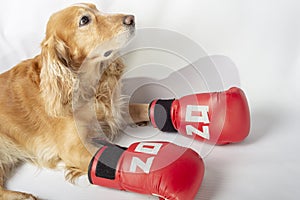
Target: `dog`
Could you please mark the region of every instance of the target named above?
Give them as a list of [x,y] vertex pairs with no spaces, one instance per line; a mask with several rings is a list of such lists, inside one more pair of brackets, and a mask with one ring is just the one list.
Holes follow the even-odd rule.
[[[31,194],[24,193],[5,189],[5,182],[15,167],[24,162],[31,162],[41,167],[56,168],[62,162],[66,171],[66,180],[73,182],[80,176],[86,174],[90,160],[99,147],[93,142],[93,138],[104,138],[111,141],[115,138],[126,123],[124,119],[124,109],[125,104],[120,92],[121,85],[120,80],[125,67],[122,61],[118,56],[118,51],[126,45],[133,36],[135,31],[135,20],[133,15],[118,14],[110,15],[103,14],[92,4],[76,4],[55,13],[50,18],[47,24],[45,37],[41,44],[41,53],[34,58],[23,61],[8,71],[0,75],[0,200],[38,199]],[[135,110],[130,115],[134,115]]]

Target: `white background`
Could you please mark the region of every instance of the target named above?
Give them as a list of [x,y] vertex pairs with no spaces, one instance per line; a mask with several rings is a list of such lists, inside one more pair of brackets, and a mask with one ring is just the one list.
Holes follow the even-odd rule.
[[[251,111],[252,122],[250,136],[240,144],[216,147],[204,158],[206,169],[204,180],[196,199],[222,200],[257,199],[299,199],[300,173],[299,143],[300,139],[298,127],[300,120],[300,83],[300,4],[298,0],[229,0],[225,1],[219,0],[150,0],[118,0],[106,1],[89,1],[96,3],[103,12],[114,12],[133,13],[136,17],[137,28],[152,27],[169,29],[185,35],[203,47],[209,55],[219,54],[229,57],[235,64],[240,74],[241,86],[247,95]],[[29,0],[25,1],[9,0],[1,3],[0,10],[0,72],[5,71],[24,59],[32,57],[39,53],[39,45],[43,38],[47,20],[52,13],[78,1],[60,1],[56,0],[38,1]],[[55,200],[72,199],[76,200],[91,199],[156,199],[153,197],[118,191],[89,185],[84,176],[80,181],[78,186],[74,186],[64,181],[63,172],[38,169],[30,165],[24,165],[11,180],[8,185],[10,189],[30,192],[44,199]]]

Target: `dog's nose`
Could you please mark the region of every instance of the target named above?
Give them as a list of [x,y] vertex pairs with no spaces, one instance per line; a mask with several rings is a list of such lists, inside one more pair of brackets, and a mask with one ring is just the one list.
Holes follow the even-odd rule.
[[132,15],[126,15],[125,17],[124,15],[123,22],[124,25],[133,26],[135,25],[134,16]]

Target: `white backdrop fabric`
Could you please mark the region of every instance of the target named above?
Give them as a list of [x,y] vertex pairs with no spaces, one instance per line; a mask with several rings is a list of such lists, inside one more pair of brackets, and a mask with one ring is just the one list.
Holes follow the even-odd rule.
[[[234,200],[299,199],[300,193],[300,155],[300,135],[299,131],[300,113],[300,4],[299,0],[248,0],[244,1],[236,0],[191,0],[187,1],[177,0],[130,0],[92,1],[104,12],[111,13],[130,13],[135,15],[138,29],[145,28],[152,28],[167,29],[184,35],[202,47],[208,55],[220,55],[229,59],[234,63],[235,69],[232,73],[239,73],[239,79],[229,83],[225,87],[235,84],[243,88],[248,98],[251,111],[251,131],[249,136],[243,143],[224,146],[216,146],[203,154],[206,170],[203,183],[195,199],[202,200]],[[1,2],[0,11],[0,73],[4,72],[18,63],[22,60],[35,56],[40,50],[39,46],[43,38],[47,21],[51,14],[78,1],[38,0],[10,0]],[[86,177],[82,177],[77,186],[64,181],[63,172],[37,168],[27,163],[21,167],[8,183],[8,189],[30,192],[46,200],[62,200],[71,199],[75,200],[98,199],[124,200],[135,199],[157,199],[150,196],[118,191],[89,184]],[[140,138],[122,137],[115,142],[126,146],[135,141],[146,139],[158,139],[172,141],[173,136],[166,134],[154,134],[155,130],[150,127],[128,130],[134,132],[141,132]],[[161,74],[145,74],[154,77],[167,77],[169,72],[162,71]],[[197,151],[200,142],[193,142],[191,147]],[[149,59],[146,53],[141,52],[135,55]],[[136,72],[129,75],[138,78],[142,74]],[[127,62],[128,68],[135,61],[130,58]],[[174,61],[163,61],[165,66]]]

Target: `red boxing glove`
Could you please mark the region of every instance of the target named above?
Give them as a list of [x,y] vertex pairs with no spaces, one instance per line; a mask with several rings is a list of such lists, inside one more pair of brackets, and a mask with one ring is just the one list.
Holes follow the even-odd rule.
[[165,132],[177,132],[177,131],[183,135],[194,138],[201,141],[207,141],[214,144],[223,144],[239,142],[243,140],[248,136],[250,128],[250,114],[247,100],[243,91],[239,88],[233,87],[226,91],[222,92],[205,93],[189,95],[176,100],[153,100],[149,107],[149,117],[153,126]]
[[166,142],[140,142],[130,145],[128,149],[112,144],[107,144],[96,153],[90,164],[88,172],[89,179],[92,184],[123,190],[146,194],[154,195],[160,197],[160,199],[181,200],[193,200],[201,184],[204,173],[204,165],[202,160],[198,154],[191,149],[178,146],[174,144]]

